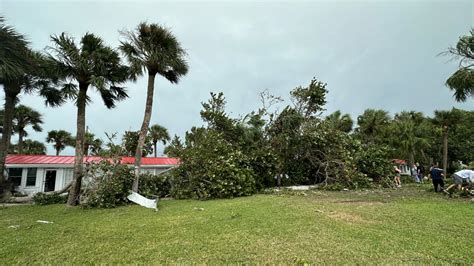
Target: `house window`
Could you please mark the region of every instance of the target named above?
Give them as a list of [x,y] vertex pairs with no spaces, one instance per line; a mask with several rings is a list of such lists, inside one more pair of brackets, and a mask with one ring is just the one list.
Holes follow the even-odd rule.
[[23,168],[10,168],[8,173],[9,177],[9,178],[14,186],[19,186],[21,185],[22,173]]
[[29,168],[28,167],[27,172],[26,186],[35,186],[36,184],[36,180],[37,168]]

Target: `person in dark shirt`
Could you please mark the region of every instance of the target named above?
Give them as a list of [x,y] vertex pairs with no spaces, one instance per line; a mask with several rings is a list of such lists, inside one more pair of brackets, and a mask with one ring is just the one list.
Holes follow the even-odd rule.
[[[443,191],[444,187],[444,179],[443,181],[444,174],[442,169],[438,168],[438,164],[433,164],[432,168],[431,166],[430,174],[433,184],[435,192],[439,192]],[[438,187],[440,187],[440,190],[438,190]]]
[[423,183],[424,178],[424,174],[425,170],[424,166],[418,163],[416,163],[417,167],[417,170],[418,178],[421,184],[422,183]]

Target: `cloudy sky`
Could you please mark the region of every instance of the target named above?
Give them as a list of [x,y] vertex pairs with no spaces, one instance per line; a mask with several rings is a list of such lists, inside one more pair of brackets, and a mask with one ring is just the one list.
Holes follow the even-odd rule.
[[[255,110],[260,106],[257,94],[265,89],[287,99],[290,90],[299,85],[307,85],[313,76],[329,85],[327,113],[339,109],[355,118],[367,108],[383,108],[393,113],[403,110],[416,110],[431,115],[434,109],[449,109],[453,106],[474,111],[474,98],[462,104],[456,103],[443,83],[457,67],[457,63],[438,55],[452,45],[474,25],[474,1],[287,1],[261,1],[179,2],[137,1],[82,1],[0,0],[0,14],[20,32],[26,35],[35,49],[42,49],[51,44],[50,35],[65,32],[78,39],[88,31],[103,37],[107,44],[117,48],[120,38],[119,30],[132,29],[141,21],[158,23],[171,28],[188,52],[190,71],[177,86],[157,77],[152,122],[166,126],[171,134],[183,135],[192,125],[200,125],[200,103],[207,100],[211,91],[224,93],[228,102],[228,109],[234,117]],[[135,83],[126,84],[130,97],[111,111],[105,108],[95,92],[91,91],[94,102],[87,107],[87,124],[93,133],[105,139],[104,132],[113,133],[139,129],[144,110],[146,79],[142,78]],[[76,111],[71,103],[58,108],[45,108],[41,99],[31,96],[22,96],[22,102],[44,113],[44,132],[31,134],[31,138],[44,141],[47,130],[64,129],[74,134]],[[69,148],[63,154],[73,154],[73,149]],[[48,151],[51,155],[54,151],[49,144]]]

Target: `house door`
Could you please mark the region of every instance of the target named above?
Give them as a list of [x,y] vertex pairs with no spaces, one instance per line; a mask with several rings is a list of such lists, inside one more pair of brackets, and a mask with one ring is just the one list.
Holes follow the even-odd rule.
[[46,170],[45,175],[44,188],[44,192],[53,191],[55,190],[56,176],[56,170]]

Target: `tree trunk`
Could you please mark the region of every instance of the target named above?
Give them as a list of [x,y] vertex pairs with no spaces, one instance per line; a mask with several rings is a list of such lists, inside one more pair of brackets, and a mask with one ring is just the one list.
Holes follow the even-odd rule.
[[22,154],[23,152],[23,142],[24,130],[20,129],[19,128],[18,134],[19,136],[17,148],[18,150],[18,154]]
[[56,156],[59,156],[60,152],[60,149],[58,148],[56,148]]
[[15,104],[15,100],[17,96],[21,91],[21,87],[16,84],[11,84],[9,85],[5,84],[4,87],[5,97],[4,112],[4,116],[2,136],[0,143],[0,198],[4,198],[4,196],[10,192],[10,187],[9,183],[6,179],[5,172],[5,164],[10,142],[12,129],[12,122]]
[[157,155],[157,141],[155,141],[153,142],[154,148],[154,156],[156,159]]
[[410,171],[411,174],[411,170],[414,164],[415,164],[414,159],[414,154],[411,152],[409,156]]
[[154,86],[155,74],[149,72],[148,81],[147,94],[145,110],[144,117],[140,132],[137,146],[135,154],[135,161],[134,165],[135,177],[131,191],[138,192],[139,181],[140,167],[141,165],[142,151],[148,130],[151,117],[153,102]]
[[447,126],[444,126],[443,129],[443,169],[445,176],[447,173],[448,155],[448,130]]
[[77,99],[77,129],[76,133],[75,154],[74,170],[73,179],[67,203],[70,207],[79,204],[81,188],[83,173],[83,155],[85,131],[85,121],[86,97],[88,85],[80,82],[79,85],[79,93]]

